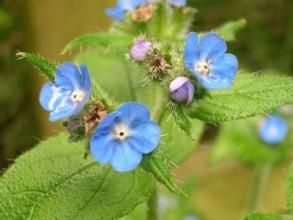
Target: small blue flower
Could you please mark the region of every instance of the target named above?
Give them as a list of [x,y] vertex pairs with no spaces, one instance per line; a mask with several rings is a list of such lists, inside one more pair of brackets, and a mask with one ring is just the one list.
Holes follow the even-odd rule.
[[193,73],[197,79],[202,85],[208,89],[222,89],[230,87],[236,75],[238,68],[238,62],[236,57],[230,53],[226,53],[227,49],[227,46],[225,42],[221,37],[214,33],[209,33],[205,35],[199,39],[197,33],[191,32],[187,37],[184,54],[184,58],[185,64],[187,69]]
[[262,140],[268,144],[278,144],[282,142],[286,137],[288,132],[288,123],[284,119],[279,116],[275,115],[272,115],[264,120],[261,124],[259,131],[259,134]]
[[187,2],[187,0],[169,0],[171,1],[170,4],[175,6],[178,7],[182,7],[186,6]]
[[111,113],[104,117],[96,129],[90,141],[90,150],[95,160],[102,164],[110,163],[115,170],[121,172],[127,172],[133,170],[138,166],[142,159],[143,154],[147,154],[151,152],[159,145],[160,139],[160,129],[156,122],[150,120],[150,112],[143,104],[135,102],[129,102],[121,105],[116,111]]
[[146,3],[146,0],[117,0],[117,6],[112,8],[107,8],[105,12],[106,12],[106,14],[116,20],[123,20],[125,15],[125,12],[128,11],[133,11],[140,6]]
[[188,78],[183,76],[180,76],[176,78],[170,83],[169,88],[170,93],[173,100],[174,101],[179,103],[182,102],[186,102],[184,103],[189,104],[192,102],[194,94],[194,86]]
[[50,112],[49,121],[56,121],[60,119],[65,118],[79,114],[90,97],[91,93],[91,81],[89,73],[87,67],[81,64],[80,69],[75,65],[71,63],[66,62],[57,68],[55,78],[55,83],[50,82],[45,84],[42,88],[39,99],[41,105],[46,111]]

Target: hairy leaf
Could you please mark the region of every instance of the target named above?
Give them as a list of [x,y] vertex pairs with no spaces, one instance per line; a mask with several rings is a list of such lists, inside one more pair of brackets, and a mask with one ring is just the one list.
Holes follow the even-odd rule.
[[123,216],[129,213],[139,204],[144,202],[145,198],[153,189],[153,179],[145,172],[140,169],[129,173],[119,173],[115,172],[108,166],[100,166],[94,161],[90,159],[83,159],[84,148],[81,144],[67,143],[66,139],[66,135],[62,134],[41,143],[34,149],[17,159],[14,165],[1,177],[0,184],[0,219],[87,219],[115,219]]
[[215,29],[215,33],[216,32],[221,36],[227,41],[234,41],[236,37],[235,37],[238,31],[239,31],[245,27],[247,23],[245,19],[238,19],[240,20],[226,22],[226,23],[219,27]]
[[51,81],[55,80],[54,79],[56,68],[56,67],[58,64],[53,61],[51,61],[39,55],[34,54],[30,53],[22,52],[18,52],[16,55],[18,59],[24,59],[26,60],[40,71],[44,75]]
[[189,107],[188,112],[191,117],[200,119],[209,122],[219,122],[245,118],[260,114],[264,114],[281,105],[293,103],[293,79],[288,77],[282,77],[266,74],[259,76],[253,75],[255,74],[240,73],[235,81],[233,86],[229,89],[214,91],[210,91],[210,93],[201,99],[196,101]]
[[171,166],[170,162],[166,157],[161,151],[158,150],[150,154],[146,155],[145,155],[141,164],[141,167],[146,171],[153,175],[158,181],[167,187],[170,191],[175,193],[181,196],[186,197],[185,193],[179,188],[177,186],[173,179],[171,174],[170,171]]
[[75,49],[76,48],[80,48],[85,46],[89,46],[98,45],[108,47],[106,46],[111,46],[111,47],[119,50],[124,49],[125,49],[130,45],[133,43],[134,37],[129,35],[120,35],[116,33],[111,33],[99,32],[101,33],[90,34],[78,37],[69,42],[65,47],[62,52],[62,54],[64,54],[71,50]]

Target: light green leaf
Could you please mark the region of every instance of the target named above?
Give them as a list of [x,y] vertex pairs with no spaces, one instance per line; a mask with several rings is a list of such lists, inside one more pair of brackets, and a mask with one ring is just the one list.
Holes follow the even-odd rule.
[[18,59],[24,59],[27,61],[35,67],[44,75],[51,81],[55,80],[54,79],[57,63],[53,61],[51,61],[39,55],[34,54],[30,53],[22,52],[17,52],[16,55]]
[[112,33],[100,32],[101,33],[90,34],[78,37],[69,42],[65,47],[62,52],[62,54],[64,54],[76,48],[81,48],[85,46],[89,46],[98,45],[106,47],[110,46],[110,47],[115,49],[116,50],[124,50],[126,51],[129,46],[133,43],[134,37],[129,35],[120,35],[116,33]]
[[241,72],[236,79],[232,87],[233,88],[215,91],[210,91],[210,93],[201,99],[194,101],[192,105],[188,109],[189,114],[191,117],[200,119],[209,122],[219,122],[245,118],[260,114],[264,114],[279,106],[287,104],[293,103],[293,79],[288,77],[283,77],[266,74],[259,76]]
[[40,144],[32,150],[18,158],[15,163],[0,179],[0,219],[61,219],[65,220],[80,219],[115,219],[124,216],[133,210],[136,206],[145,201],[145,197],[152,191],[154,186],[152,178],[145,172],[140,169],[129,173],[118,173],[114,171],[108,166],[99,166],[96,162],[91,159],[83,159],[84,147],[82,144],[67,143],[66,135],[62,134],[56,137],[48,139]]
[[238,32],[245,27],[247,23],[245,19],[238,19],[240,20],[226,22],[226,23],[219,27],[215,29],[215,33],[216,32],[221,36],[227,41],[234,41],[236,37],[237,32]]
[[275,163],[284,160],[289,155],[290,147],[291,147],[289,143],[293,141],[292,137],[288,136],[283,143],[275,146],[268,145],[261,140],[258,133],[258,128],[260,121],[261,123],[262,118],[251,118],[251,119],[232,121],[234,122],[227,122],[222,124],[220,129],[220,133],[218,139],[217,139],[211,152],[211,161],[214,165],[226,159],[234,158],[245,162],[250,164],[254,164]]
[[293,218],[283,218],[280,216],[279,215],[267,214],[254,213],[249,215],[244,219],[247,220],[287,220],[285,219],[289,220]]
[[170,191],[175,193],[183,197],[186,197],[186,195],[181,189],[177,187],[176,183],[174,181],[170,172],[171,164],[170,162],[162,152],[158,150],[156,150],[156,151],[150,154],[144,156],[141,166],[143,169],[151,174],[161,183],[167,187]]

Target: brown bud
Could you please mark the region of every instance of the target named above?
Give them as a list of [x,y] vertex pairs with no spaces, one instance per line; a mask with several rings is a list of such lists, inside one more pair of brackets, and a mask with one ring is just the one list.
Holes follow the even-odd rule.
[[146,22],[152,18],[154,9],[154,5],[152,4],[145,4],[141,6],[138,9],[132,13],[132,20],[136,22]]
[[93,103],[92,103],[88,110],[84,115],[83,118],[85,129],[85,133],[88,134],[94,129],[107,114],[107,111],[103,105],[99,102],[95,102]]
[[171,67],[171,66],[164,58],[157,54],[152,54],[150,57],[150,66],[149,75],[153,78],[164,78],[166,76],[167,72]]

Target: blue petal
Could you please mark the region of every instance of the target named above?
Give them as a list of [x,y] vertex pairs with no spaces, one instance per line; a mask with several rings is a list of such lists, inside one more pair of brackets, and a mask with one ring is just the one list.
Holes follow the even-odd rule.
[[212,74],[222,76],[223,78],[227,78],[231,80],[233,80],[238,70],[238,62],[236,57],[232,54],[227,53],[221,56],[220,56],[211,62]]
[[104,117],[99,124],[95,132],[97,133],[101,133],[106,134],[110,132],[115,124],[116,124],[120,121],[121,113],[117,112],[112,112]]
[[127,172],[133,170],[138,166],[142,159],[142,153],[141,153],[134,149],[130,146],[124,141],[121,141],[119,145],[117,143],[117,146],[115,148],[115,152],[111,161],[111,163],[113,167],[116,171],[123,172]]
[[108,8],[105,10],[106,14],[116,20],[120,20],[120,21],[124,19],[125,13],[123,9],[119,7],[115,7],[113,8]]
[[118,7],[119,7],[126,11],[133,11],[138,7],[141,5],[145,4],[146,2],[146,0],[118,0],[118,4],[117,2]]
[[184,59],[186,68],[192,72],[194,72],[194,64],[199,58],[198,40],[198,36],[197,33],[193,32],[192,32],[188,34],[186,41],[184,53]]
[[56,87],[55,84],[51,83],[46,83],[42,88],[40,93],[39,100],[41,105],[45,110],[50,111],[54,111],[64,98],[66,98],[70,96],[71,92],[61,87]]
[[131,136],[127,141],[131,146],[133,148],[140,152],[145,153],[149,153],[151,152],[159,145],[160,141],[160,129],[156,122],[150,121],[141,125],[140,125],[131,132]]
[[70,117],[74,115],[74,110],[71,105],[68,105],[68,106],[61,108],[57,111],[55,111],[51,112],[49,116],[49,120],[53,122],[61,119]]
[[144,104],[136,102],[128,102],[123,104],[116,110],[121,113],[121,119],[127,124],[131,126],[129,127],[135,127],[141,123],[143,123],[149,121],[150,117],[150,113],[148,109]]
[[104,135],[96,132],[92,137],[90,141],[90,149],[91,153],[95,160],[102,164],[106,164],[107,163],[112,159],[116,145],[111,136],[112,135]]
[[198,77],[197,75],[197,78],[201,85],[208,89],[223,89],[231,87],[232,83],[232,81],[228,78],[226,77],[224,78],[218,75],[210,75],[207,77]]
[[207,59],[209,60],[215,58],[224,54],[227,50],[227,46],[225,41],[218,35],[214,33],[209,33],[205,35],[199,40],[200,59]]
[[88,69],[85,65],[80,65],[80,68],[82,76],[81,89],[83,89],[85,91],[90,93],[91,91],[91,79]]
[[81,80],[81,75],[79,70],[77,66],[71,63],[67,62],[63,63],[65,64],[60,65],[57,69],[55,79],[55,81],[58,86],[62,86],[67,88],[70,86],[74,89],[78,89],[80,88]]
[[280,117],[275,115],[276,116],[271,116],[264,121],[261,125],[259,133],[262,140],[269,144],[278,144],[282,142],[286,137],[288,133],[288,125],[287,121],[286,121]]

